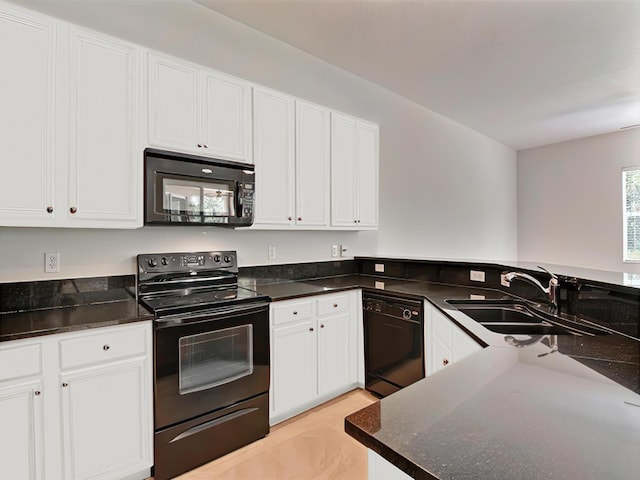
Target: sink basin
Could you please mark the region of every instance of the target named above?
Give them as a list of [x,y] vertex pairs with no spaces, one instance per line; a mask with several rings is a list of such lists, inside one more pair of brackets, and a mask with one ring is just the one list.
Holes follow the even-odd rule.
[[539,311],[520,301],[504,300],[489,301],[485,300],[452,300],[447,300],[447,302],[463,313],[493,332],[505,334],[550,335],[605,335],[609,333],[597,328],[569,321],[545,312]]

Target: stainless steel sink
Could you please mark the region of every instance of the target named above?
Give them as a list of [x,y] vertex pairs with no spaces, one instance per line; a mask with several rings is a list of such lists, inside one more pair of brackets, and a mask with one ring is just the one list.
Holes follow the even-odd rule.
[[551,335],[608,335],[606,331],[586,325],[576,323],[548,313],[539,311],[522,302],[513,300],[461,300],[449,299],[448,303],[486,328],[497,333],[508,334]]

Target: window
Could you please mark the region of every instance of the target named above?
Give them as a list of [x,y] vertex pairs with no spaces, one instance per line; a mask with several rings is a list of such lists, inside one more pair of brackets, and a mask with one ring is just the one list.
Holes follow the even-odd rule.
[[640,262],[640,167],[631,167],[623,169],[622,175],[623,183],[623,212],[624,232],[623,236],[624,240],[624,262]]

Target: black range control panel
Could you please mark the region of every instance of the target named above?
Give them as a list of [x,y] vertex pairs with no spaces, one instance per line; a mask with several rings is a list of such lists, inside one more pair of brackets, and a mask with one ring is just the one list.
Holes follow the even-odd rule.
[[154,275],[159,273],[168,274],[216,270],[224,270],[232,272],[237,272],[237,258],[236,251],[217,251],[215,252],[199,252],[177,253],[147,254],[141,254],[137,256],[138,264],[138,274],[144,276],[145,274]]

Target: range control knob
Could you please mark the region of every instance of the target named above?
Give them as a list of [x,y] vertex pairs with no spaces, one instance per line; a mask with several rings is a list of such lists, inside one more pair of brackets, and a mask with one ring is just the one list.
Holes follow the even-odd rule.
[[221,258],[220,255],[216,255],[213,257],[213,261],[216,263],[220,263]]
[[403,309],[402,315],[404,319],[411,319],[412,314],[410,310],[408,309]]
[[154,258],[149,258],[147,262],[148,266],[151,267],[156,267],[157,265],[157,260]]
[[228,255],[224,256],[224,262],[227,263],[231,263],[233,259],[231,256],[226,256]]
[[167,266],[168,264],[169,263],[167,258],[166,257],[162,257],[161,259],[161,263],[163,266]]

